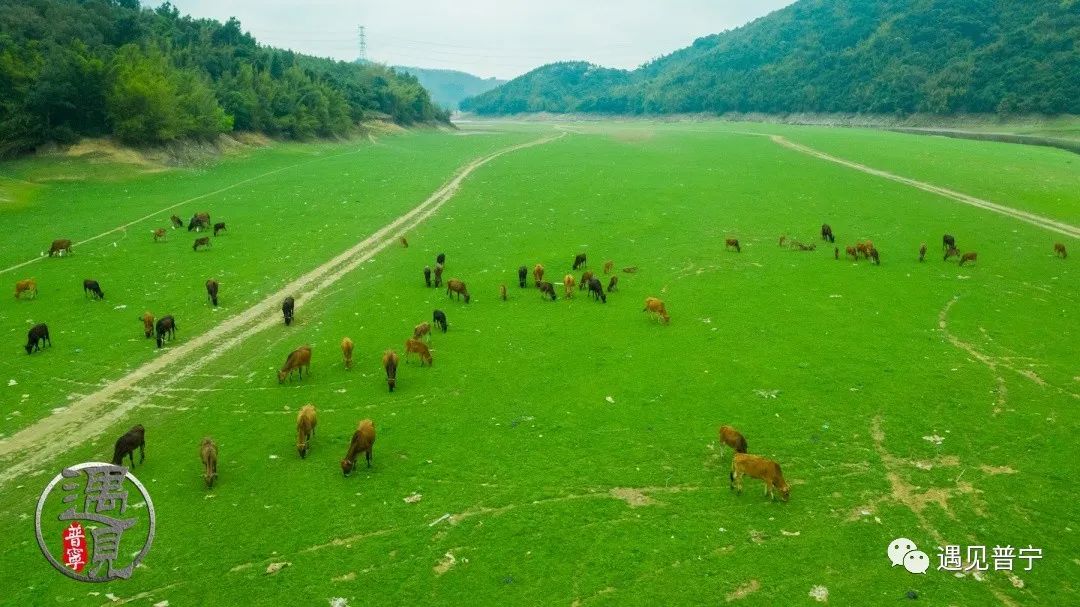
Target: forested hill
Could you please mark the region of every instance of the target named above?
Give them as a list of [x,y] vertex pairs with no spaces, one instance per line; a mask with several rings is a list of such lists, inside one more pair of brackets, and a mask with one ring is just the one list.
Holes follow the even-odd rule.
[[461,109],[482,114],[533,112],[589,112],[614,114],[724,112],[987,113],[1080,113],[1080,0],[801,0],[737,29],[695,40],[694,44],[631,71],[604,69],[584,63],[563,63],[544,66],[489,92],[464,101]]
[[183,16],[168,2],[155,9],[141,8],[138,0],[0,0],[0,156],[30,150],[45,142],[71,143],[80,137],[113,135],[130,144],[159,144],[182,138],[209,139],[234,130],[259,132],[276,137],[299,139],[345,135],[364,119],[381,118],[405,124],[448,120],[448,114],[432,104],[427,92],[414,77],[381,67],[316,58],[259,45],[234,19],[225,23]]
[[419,68],[413,67],[395,66],[394,71],[401,73],[407,73],[415,76],[418,80],[430,93],[433,101],[442,107],[453,110],[458,109],[461,101],[465,99],[488,91],[507,82],[494,78],[483,78],[464,72],[454,70]]

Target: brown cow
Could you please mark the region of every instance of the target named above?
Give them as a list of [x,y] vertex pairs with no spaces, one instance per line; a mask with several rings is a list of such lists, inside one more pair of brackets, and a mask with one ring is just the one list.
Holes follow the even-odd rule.
[[204,466],[204,480],[208,489],[212,488],[215,481],[218,475],[217,470],[218,450],[216,445],[212,439],[208,437],[204,437],[201,442],[200,447],[200,454],[201,460]]
[[422,366],[426,363],[428,367],[432,366],[432,356],[429,348],[424,342],[418,339],[412,338],[405,342],[405,356],[407,361],[410,353],[417,353],[420,361],[420,365]]
[[609,260],[604,263],[603,268],[603,272],[605,275],[613,273],[614,268],[614,264],[613,260]]
[[65,254],[71,255],[72,242],[68,239],[60,239],[52,241],[48,255],[50,258],[55,254],[62,256]]
[[141,318],[144,326],[144,331],[145,337],[149,339],[153,336],[154,328],[154,317],[152,313],[147,310]]
[[216,280],[210,279],[206,282],[206,289],[208,294],[208,298],[211,302],[214,307],[218,307],[218,298],[219,284]]
[[730,447],[737,453],[746,453],[748,449],[747,441],[743,435],[731,426],[723,425],[718,428],[718,435],[721,443]]
[[582,274],[579,284],[579,290],[583,290],[588,288],[588,284],[594,276],[594,273],[591,271],[587,271]]
[[1067,258],[1067,253],[1065,245],[1062,243],[1054,243],[1054,251],[1055,255],[1060,257],[1063,259]]
[[170,218],[171,223],[174,229],[179,229],[177,228],[183,227],[183,223],[182,219],[178,216],[174,214]]
[[299,375],[299,379],[302,380],[303,372],[305,368],[310,372],[311,346],[305,345],[290,353],[284,365],[278,374],[279,383],[283,383],[287,377],[291,378],[292,371],[297,371]]
[[858,261],[858,252],[856,247],[851,246],[847,246],[845,250],[846,251],[846,255],[851,257],[854,261]]
[[536,285],[543,281],[544,271],[544,266],[538,263],[533,270],[533,275]]
[[206,212],[198,212],[193,216],[188,225],[188,231],[201,231],[202,229],[210,227],[210,215]]
[[351,441],[346,457],[341,461],[341,467],[344,475],[347,476],[352,472],[355,466],[355,461],[359,453],[363,452],[365,455],[367,467],[371,468],[373,443],[375,442],[376,432],[372,420],[365,419],[360,421]]
[[573,276],[568,273],[564,278],[563,282],[564,286],[565,298],[569,299],[573,297],[573,293],[575,284],[575,280]]
[[458,294],[458,299],[464,298],[465,303],[469,303],[470,297],[466,286],[464,282],[458,279],[451,279],[447,281],[447,295],[452,298],[454,294]]
[[403,236],[400,238],[400,242],[404,249],[409,247],[406,237]]
[[663,301],[654,297],[648,297],[645,301],[645,307],[643,308],[643,312],[648,312],[657,316],[664,324],[668,324],[670,320]]
[[354,344],[352,340],[348,337],[343,337],[341,344],[344,365],[346,369],[351,369],[352,359]]
[[542,298],[548,297],[550,296],[551,301],[555,301],[557,298],[552,282],[544,281],[537,284],[537,286]]
[[955,247],[951,247],[947,249],[943,259],[943,261],[947,261],[950,257],[959,256],[961,255],[960,251]]
[[213,225],[213,234],[215,237],[219,235],[219,233],[223,231],[227,231],[226,223],[222,222],[218,222]]
[[787,235],[785,234],[780,236],[778,246],[783,247],[785,246],[785,243],[787,239]]
[[733,458],[730,476],[730,487],[741,494],[742,488],[742,475],[746,475],[763,480],[765,484],[765,496],[771,496],[774,500],[778,489],[782,499],[786,502],[789,498],[790,489],[783,477],[779,464],[764,457],[742,453],[736,453]]
[[607,293],[611,293],[616,290],[617,290],[618,280],[619,277],[617,275],[611,277],[608,284],[607,289]]
[[35,279],[25,279],[23,280],[17,281],[15,288],[15,298],[19,299],[23,293],[32,293],[35,299],[38,291]]
[[840,257],[839,247],[834,247],[834,259],[839,261]]
[[869,258],[869,253],[870,249],[874,248],[872,241],[869,240],[865,241],[859,241],[856,245],[856,249],[858,253],[863,255],[865,258]]
[[442,276],[444,269],[443,264],[437,263],[434,270],[434,277],[435,277],[433,286],[436,288],[440,287],[442,283]]
[[309,448],[309,444],[310,440],[314,435],[317,424],[316,409],[312,404],[305,404],[299,411],[297,418],[297,440],[296,444],[298,453],[302,459],[305,459]]
[[165,228],[158,228],[153,230],[153,242],[163,241],[167,241],[167,233]]
[[622,272],[626,273],[630,273],[632,274],[637,272],[638,270],[639,269],[635,266],[630,266],[625,268],[624,269],[623,267]]
[[925,258],[927,251],[927,246],[924,241],[919,248],[919,262],[923,262]]
[[431,334],[431,324],[427,322],[422,322],[414,327],[414,339],[422,339],[426,336],[430,342]]
[[507,288],[505,284],[501,284],[500,287],[500,297],[503,301],[507,301]]
[[737,252],[741,252],[740,242],[736,239],[730,238],[725,240],[725,249],[734,248]]
[[390,392],[393,392],[396,386],[396,370],[399,363],[399,357],[393,350],[389,350],[384,353],[382,362],[386,373],[388,387]]
[[200,246],[211,247],[211,242],[210,237],[202,237],[195,240],[193,246],[193,251],[197,251]]
[[868,253],[869,257],[875,265],[880,265],[880,261],[879,254],[878,250],[875,248],[871,248]]
[[965,263],[970,262],[975,263],[977,260],[977,252],[967,252],[969,253],[964,253],[961,257],[959,264],[962,267]]

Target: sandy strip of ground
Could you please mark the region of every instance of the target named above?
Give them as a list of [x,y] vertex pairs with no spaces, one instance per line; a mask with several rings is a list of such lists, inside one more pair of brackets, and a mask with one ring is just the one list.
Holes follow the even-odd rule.
[[472,161],[459,170],[452,179],[419,205],[344,252],[297,279],[244,311],[227,319],[215,327],[176,346],[167,348],[155,359],[88,395],[66,404],[65,408],[0,441],[0,486],[32,471],[65,451],[101,434],[133,410],[169,385],[176,385],[257,333],[278,324],[280,301],[292,294],[300,305],[318,295],[429,217],[454,196],[465,179],[478,168],[503,155],[564,137],[563,133],[502,149]]

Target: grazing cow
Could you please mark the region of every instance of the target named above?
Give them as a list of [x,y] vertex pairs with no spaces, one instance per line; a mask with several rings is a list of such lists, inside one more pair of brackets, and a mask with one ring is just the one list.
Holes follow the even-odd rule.
[[141,318],[144,328],[144,333],[146,338],[148,339],[152,337],[154,330],[154,316],[147,310]]
[[348,337],[344,337],[341,342],[341,347],[345,369],[351,369],[353,351],[354,347],[354,342]]
[[505,284],[501,284],[500,287],[500,297],[503,301],[507,301],[508,297],[507,290],[507,288]]
[[213,225],[213,235],[217,237],[221,231],[227,231],[226,223],[222,222],[218,222]]
[[812,251],[816,250],[816,243],[806,244],[796,240],[792,240],[790,246],[792,249],[796,249],[800,251]]
[[579,290],[584,290],[588,288],[589,282],[593,279],[594,275],[593,271],[587,271],[582,274],[579,284]]
[[586,266],[587,257],[585,253],[580,253],[575,256],[573,264],[572,270],[577,270]]
[[430,266],[425,266],[423,271],[425,283],[426,287],[430,288],[432,285],[432,270]]
[[518,270],[519,286],[521,288],[525,288],[525,285],[528,273],[528,270],[526,266],[520,266]]
[[170,314],[159,319],[156,324],[156,343],[158,348],[163,347],[163,342],[167,339],[172,340],[175,334],[176,327],[174,319]]
[[544,271],[544,266],[538,263],[533,269],[533,273],[534,281],[537,286],[543,281]]
[[956,242],[955,237],[949,234],[944,234],[942,239],[943,249],[947,250],[951,249],[956,248]]
[[834,256],[835,260],[839,260],[840,256],[839,247],[834,247]]
[[596,277],[590,279],[588,286],[589,292],[596,300],[606,303],[606,296],[604,293],[601,281]]
[[341,463],[341,467],[343,474],[347,477],[353,470],[355,466],[355,461],[359,453],[363,452],[365,456],[367,467],[371,469],[373,443],[375,442],[376,432],[372,420],[368,419],[363,419],[359,424],[353,436],[346,456]]
[[167,233],[165,228],[158,228],[153,230],[153,242],[163,241],[167,241]]
[[294,310],[295,302],[293,297],[290,296],[285,298],[282,305],[282,309],[285,325],[290,326],[294,317]]
[[430,350],[424,342],[415,338],[411,338],[406,341],[405,346],[405,356],[407,361],[410,353],[417,353],[422,367],[425,363],[430,367],[433,361]]
[[943,261],[947,261],[950,257],[959,256],[961,255],[960,251],[954,247],[950,247],[945,253]]
[[446,316],[444,312],[440,310],[433,310],[433,323],[441,328],[442,332],[447,333],[448,327]]
[[183,226],[183,222],[181,218],[174,214],[170,219],[173,229],[177,229]]
[[551,301],[555,301],[557,297],[555,293],[554,287],[552,283],[547,281],[543,281],[537,285],[542,298],[550,296]]
[[927,252],[927,246],[925,242],[921,244],[919,250],[919,262],[924,262],[925,256]]
[[311,350],[310,346],[306,345],[295,350],[289,354],[282,368],[278,374],[279,383],[283,383],[289,377],[291,381],[291,375],[293,371],[297,371],[299,375],[299,379],[302,380],[304,369],[307,369],[310,376],[310,370]]
[[869,257],[875,265],[880,265],[879,251],[875,248],[870,248],[868,255]]
[[1063,259],[1067,258],[1067,253],[1065,245],[1062,243],[1054,243],[1054,254],[1062,258]]
[[445,263],[446,257],[445,253],[439,253],[436,258],[436,261],[437,265],[444,265]]
[[425,336],[428,338],[427,341],[430,341],[431,335],[431,324],[427,322],[422,322],[414,327],[414,339],[422,340]]
[[400,242],[404,249],[409,247],[406,237],[403,236],[400,238]]
[[568,299],[573,297],[573,293],[575,284],[575,280],[572,274],[567,274],[564,278],[563,285],[564,283],[564,290],[565,294],[564,297]]
[[643,312],[648,312],[657,316],[664,324],[668,324],[670,320],[663,301],[654,297],[648,297],[645,301],[645,307],[643,308]]
[[72,243],[70,239],[59,239],[52,241],[48,255],[50,258],[55,254],[62,256],[65,254],[71,255]]
[[609,281],[607,288],[607,291],[609,294],[617,290],[618,276],[612,276]]
[[736,252],[741,252],[740,242],[736,239],[730,238],[725,240],[725,249],[731,248],[735,248]]
[[631,266],[622,269],[623,272],[632,274],[637,272],[638,268],[635,266]]
[[384,353],[382,361],[386,375],[389,392],[393,392],[396,386],[396,370],[399,363],[399,357],[393,350],[389,350]]
[[451,279],[447,281],[447,295],[452,298],[454,294],[458,294],[458,299],[464,298],[465,303],[469,303],[470,297],[466,286],[464,282],[458,279]]
[[83,285],[84,289],[84,297],[89,295],[91,298],[104,299],[104,295],[97,281],[89,279],[84,279]]
[[874,248],[873,242],[868,240],[866,241],[861,241],[857,242],[856,247],[856,251],[860,254],[865,258],[869,258],[869,253],[870,249]]
[[742,488],[742,476],[746,475],[763,480],[765,484],[765,496],[770,496],[775,499],[777,489],[784,502],[788,501],[790,489],[783,477],[779,464],[774,461],[759,456],[742,453],[736,453],[733,458],[730,476],[730,487],[741,494]]
[[208,489],[211,489],[218,475],[217,472],[218,450],[216,445],[212,439],[208,437],[204,437],[201,442],[200,447],[200,455],[204,468],[204,480]]
[[854,261],[858,261],[858,251],[856,247],[851,246],[847,246],[845,249],[846,255],[851,257]]
[[211,302],[214,307],[218,307],[218,297],[219,283],[215,280],[211,279],[206,282],[206,289],[208,294],[208,298]]
[[208,213],[204,212],[199,212],[194,215],[189,222],[188,227],[188,231],[199,231],[210,227],[210,217]]
[[434,287],[437,288],[441,286],[442,282],[442,275],[445,267],[441,264],[436,264],[434,271]]
[[718,430],[718,435],[721,443],[731,447],[735,453],[747,453],[748,447],[746,439],[742,434],[732,427],[727,425],[721,425]]
[[780,236],[778,246],[783,247],[785,246],[785,243],[787,239],[787,235],[785,234]]
[[51,348],[51,339],[49,335],[49,331],[47,325],[42,323],[31,328],[28,333],[27,344],[24,348],[29,356],[35,350],[41,351],[41,343],[47,343]]
[[197,251],[200,246],[210,247],[211,245],[210,237],[202,237],[195,240],[193,244],[193,251]]
[[297,438],[296,445],[298,453],[304,460],[309,449],[309,442],[314,435],[317,424],[316,409],[312,404],[305,404],[299,411],[297,418]]
[[609,260],[604,263],[603,268],[603,274],[607,275],[612,273],[614,269],[614,264],[613,260]]
[[828,224],[822,224],[821,229],[821,235],[822,239],[832,243],[835,241],[832,229]]
[[959,264],[962,267],[965,263],[970,262],[975,263],[977,260],[977,252],[967,252],[969,253],[964,253],[961,257]]
[[19,299],[23,293],[32,293],[35,299],[38,291],[35,279],[25,279],[17,281],[15,288],[15,298]]
[[140,450],[140,464],[144,463],[145,457],[145,431],[143,425],[135,425],[127,432],[117,439],[114,448],[114,454],[112,460],[112,465],[122,465],[122,461],[125,456],[129,457],[131,464],[131,468],[135,468],[135,464],[133,455],[136,448]]

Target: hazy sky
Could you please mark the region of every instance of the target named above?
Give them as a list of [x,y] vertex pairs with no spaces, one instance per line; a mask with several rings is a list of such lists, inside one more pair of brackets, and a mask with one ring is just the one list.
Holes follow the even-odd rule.
[[[366,26],[368,58],[381,63],[464,70],[481,76],[514,77],[546,63],[561,60],[585,60],[607,66],[629,68],[692,43],[695,38],[736,27],[783,6],[791,4],[792,0],[171,0],[181,13],[224,20],[234,15],[262,43],[315,55],[350,60],[358,56],[357,25]],[[143,5],[156,6],[162,3],[158,0],[143,0]]]

